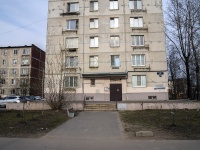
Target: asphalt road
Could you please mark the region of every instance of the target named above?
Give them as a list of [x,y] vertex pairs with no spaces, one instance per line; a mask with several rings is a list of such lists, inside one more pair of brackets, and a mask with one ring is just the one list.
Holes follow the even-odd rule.
[[121,123],[117,112],[112,112],[109,111],[105,112],[84,112],[80,113],[77,117],[73,118],[44,136],[40,138],[0,138],[0,150],[61,150],[198,150],[200,146],[200,141],[169,141],[139,140],[131,140],[127,139],[125,134],[123,132]]

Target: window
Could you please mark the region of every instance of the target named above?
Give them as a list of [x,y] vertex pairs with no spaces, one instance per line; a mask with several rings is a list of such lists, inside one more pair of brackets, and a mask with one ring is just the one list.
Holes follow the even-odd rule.
[[21,74],[24,75],[28,75],[29,73],[29,69],[28,68],[24,68],[21,70]]
[[142,9],[142,0],[129,0],[129,8],[132,9]]
[[98,1],[90,1],[90,11],[98,11]]
[[23,55],[28,55],[29,53],[29,49],[24,49],[23,51]]
[[6,51],[5,49],[3,52],[4,55],[7,55],[8,53],[7,49]]
[[5,94],[5,90],[4,89],[0,89],[0,94]]
[[3,60],[3,65],[6,65],[6,60]]
[[79,3],[68,3],[68,12],[79,12]]
[[65,87],[77,87],[78,77],[74,76],[69,76],[65,78]]
[[136,35],[132,36],[132,46],[144,46],[144,36],[142,35]]
[[16,65],[17,64],[17,60],[15,59],[13,59],[13,65]]
[[98,19],[96,18],[92,18],[94,19],[90,19],[90,28],[98,28]]
[[130,18],[130,27],[143,27],[143,18],[139,17],[134,17]]
[[22,65],[29,65],[29,59],[27,58],[23,58],[22,61]]
[[66,67],[77,67],[78,65],[78,57],[76,56],[68,57],[70,56],[66,57]]
[[146,76],[144,75],[135,75],[133,76],[132,77],[132,81],[133,87],[146,87]]
[[98,47],[98,37],[90,37],[90,47]]
[[17,74],[17,70],[15,69],[13,69],[13,74]]
[[21,86],[27,87],[28,85],[28,79],[26,78],[22,78],[21,81]]
[[11,89],[11,94],[16,94],[16,90],[15,89]]
[[118,47],[119,45],[119,36],[111,36],[110,39],[110,46],[113,47]]
[[77,30],[78,28],[78,20],[67,20],[67,30]]
[[90,61],[89,64],[90,62],[89,66],[92,67],[98,67],[98,56],[90,56],[89,61]]
[[118,28],[119,26],[119,20],[118,22],[119,18],[110,18],[110,28]]
[[13,86],[14,85],[16,84],[16,79],[12,79],[11,81]]
[[13,53],[15,55],[19,54],[18,53],[18,50],[14,50]]
[[2,74],[6,74],[6,70],[2,70]]
[[91,82],[91,86],[95,86],[95,79],[91,79],[90,82],[91,80],[90,84]]
[[66,41],[66,48],[73,49],[79,48],[78,47],[78,38],[67,38]]
[[110,10],[113,10],[118,9],[118,0],[110,0]]
[[3,77],[1,80],[0,78],[0,83],[3,84],[5,84],[5,79]]
[[120,60],[119,55],[111,55],[111,66],[114,67],[119,67],[120,65]]
[[143,54],[134,54],[136,55],[132,55],[132,65],[135,66],[145,66],[145,55]]

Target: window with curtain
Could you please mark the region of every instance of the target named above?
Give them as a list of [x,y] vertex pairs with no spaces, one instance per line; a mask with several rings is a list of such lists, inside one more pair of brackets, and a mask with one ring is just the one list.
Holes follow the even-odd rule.
[[15,59],[13,59],[13,65],[16,65],[17,64],[17,60]]
[[74,19],[75,20],[67,20],[67,30],[77,30],[78,28],[78,20]]
[[114,67],[120,67],[120,59],[119,55],[111,55],[111,66]]
[[119,9],[118,2],[118,0],[110,0],[110,10],[112,10]]
[[89,61],[90,65],[88,66],[93,67],[98,67],[98,56],[90,56]]
[[146,87],[146,76],[144,75],[133,75],[132,78],[132,83],[133,87]]
[[141,17],[131,17],[130,20],[130,27],[143,27],[143,18]]
[[67,76],[66,78],[65,76],[65,80],[64,84],[65,82],[65,87],[68,88],[73,87],[77,87],[78,85],[78,77],[76,76]]
[[79,3],[68,3],[68,12],[79,12]]
[[15,69],[13,69],[13,74],[17,74],[17,70]]
[[129,9],[142,9],[142,0],[129,0]]
[[98,47],[98,37],[90,37],[90,47]]
[[28,75],[29,73],[29,69],[28,68],[24,68],[21,70],[21,74],[24,75]]
[[132,56],[132,65],[135,66],[145,66],[145,55],[143,54],[135,54],[133,55]]
[[98,19],[97,18],[94,18],[90,19],[90,28],[98,28]]
[[110,39],[110,46],[113,47],[119,47],[120,46],[119,41],[119,36],[111,36]]
[[119,18],[110,18],[110,28],[118,28],[119,26]]
[[135,35],[131,36],[132,38],[132,46],[144,46],[144,36],[142,35]]
[[90,11],[98,11],[98,1],[90,1]]
[[66,67],[78,67],[78,57],[76,56],[67,56],[66,59]]
[[78,48],[78,38],[66,38],[66,48],[73,49]]
[[12,85],[15,85],[16,83],[16,79],[12,79],[11,81]]
[[29,58],[22,58],[22,65],[29,65]]

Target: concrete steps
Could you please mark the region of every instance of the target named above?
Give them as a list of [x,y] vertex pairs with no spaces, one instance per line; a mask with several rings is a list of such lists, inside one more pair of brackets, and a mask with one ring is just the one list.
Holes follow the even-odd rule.
[[117,109],[116,104],[114,103],[89,103],[87,104],[86,102],[84,109],[84,110],[89,111],[116,111]]

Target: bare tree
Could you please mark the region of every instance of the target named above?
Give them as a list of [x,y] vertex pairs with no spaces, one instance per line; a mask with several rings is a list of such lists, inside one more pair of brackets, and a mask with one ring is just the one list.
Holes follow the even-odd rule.
[[[194,55],[196,56],[194,58],[199,55],[195,55],[195,54],[197,51],[195,43],[195,37],[197,30],[193,27],[196,27],[197,17],[195,17],[198,12],[196,10],[199,9],[199,5],[200,1],[196,0],[192,1],[188,0],[170,0],[169,7],[168,5],[167,11],[166,34],[166,35],[170,42],[170,44],[174,46],[175,50],[179,55],[184,65],[187,82],[187,97],[190,98],[192,97],[191,92],[191,70],[190,61],[193,61],[193,57]],[[193,12],[195,4],[198,8]],[[194,66],[198,66],[196,62]],[[197,72],[199,67],[196,68]]]

